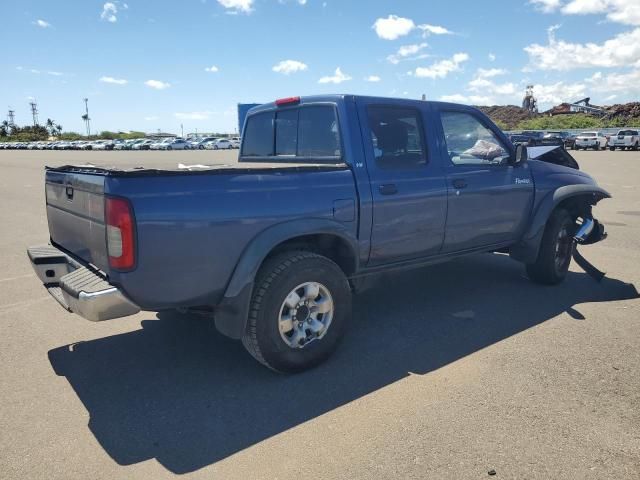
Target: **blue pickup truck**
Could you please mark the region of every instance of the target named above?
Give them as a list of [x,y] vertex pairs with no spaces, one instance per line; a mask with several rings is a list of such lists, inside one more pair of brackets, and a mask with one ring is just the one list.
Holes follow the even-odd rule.
[[28,248],[28,256],[42,283],[64,308],[96,322],[146,311],[178,309],[211,315],[219,332],[241,341],[256,360],[278,372],[296,372],[319,364],[335,349],[350,319],[352,295],[378,273],[422,266],[480,252],[502,252],[525,264],[530,279],[541,284],[557,284],[565,278],[576,243],[592,244],[605,238],[604,228],[592,215],[592,206],[609,195],[562,149],[550,149],[537,159],[529,159],[526,146],[514,146],[486,116],[474,108],[457,104],[345,95],[284,98],[252,109],[247,117],[238,162],[231,165],[194,166],[172,170],[146,168],[120,169],[73,165],[46,169],[46,207],[50,237],[48,245]]

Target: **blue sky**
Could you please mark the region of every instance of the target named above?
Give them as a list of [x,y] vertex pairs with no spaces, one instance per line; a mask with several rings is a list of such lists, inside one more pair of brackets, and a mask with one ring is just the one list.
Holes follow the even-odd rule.
[[0,107],[13,107],[18,124],[30,123],[29,98],[37,99],[41,120],[52,117],[67,130],[82,131],[83,97],[88,97],[94,128],[100,130],[161,130],[179,132],[181,122],[186,131],[234,131],[237,102],[265,102],[284,96],[326,93],[351,93],[377,95],[450,100],[474,104],[519,103],[527,83],[532,83],[543,107],[589,95],[597,105],[631,101],[640,97],[640,0],[502,0],[444,2],[409,0],[192,0],[120,1],[70,0],[63,1],[25,0],[3,4],[3,23],[0,39],[5,47],[0,68]]

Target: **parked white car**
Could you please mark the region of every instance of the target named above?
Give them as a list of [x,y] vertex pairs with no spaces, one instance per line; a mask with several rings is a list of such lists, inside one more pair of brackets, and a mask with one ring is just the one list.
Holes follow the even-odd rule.
[[156,143],[152,140],[146,139],[147,140],[143,140],[135,142],[132,147],[132,150],[149,150],[151,144]]
[[159,150],[186,150],[190,149],[188,142],[180,138],[176,138],[169,141],[162,142],[158,147]]
[[620,130],[616,135],[612,135],[609,141],[609,148],[612,152],[617,148],[623,150],[626,148],[630,150],[638,150],[640,146],[640,135],[638,130]]
[[592,148],[596,150],[603,149],[607,147],[608,140],[602,133],[598,132],[583,132],[576,136],[575,145],[575,149],[578,150],[583,148],[585,149]]
[[214,141],[209,144],[207,144],[207,148],[214,149],[212,150],[227,149],[231,149],[235,148],[232,143],[230,139],[218,139]]
[[175,139],[173,138],[164,138],[166,139],[158,140],[150,144],[150,150],[163,150],[165,145],[173,141]]

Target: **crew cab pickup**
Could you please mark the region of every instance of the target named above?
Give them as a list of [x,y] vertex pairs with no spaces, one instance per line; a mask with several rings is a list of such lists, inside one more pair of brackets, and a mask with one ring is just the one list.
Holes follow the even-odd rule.
[[616,135],[612,135],[609,141],[609,147],[612,152],[617,148],[623,150],[626,148],[630,150],[638,150],[640,146],[640,135],[638,130],[620,130]]
[[246,118],[238,162],[231,165],[202,165],[166,170],[147,168],[121,169],[82,165],[46,169],[46,208],[51,242],[28,250],[28,255],[42,283],[63,307],[92,321],[105,320],[147,311],[175,309],[210,313],[219,332],[241,341],[258,361],[279,372],[301,371],[325,360],[338,344],[350,319],[352,292],[362,289],[376,273],[426,265],[480,252],[503,252],[525,264],[529,277],[538,283],[557,284],[565,278],[576,243],[594,243],[605,237],[603,226],[592,217],[592,206],[610,195],[583,171],[563,148],[547,147],[542,159],[528,159],[527,146],[516,146],[479,110],[457,104],[343,95],[286,98],[252,109]]

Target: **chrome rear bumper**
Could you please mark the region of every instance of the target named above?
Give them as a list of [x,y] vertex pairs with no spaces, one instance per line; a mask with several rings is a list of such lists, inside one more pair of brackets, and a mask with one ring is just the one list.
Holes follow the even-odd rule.
[[140,311],[140,307],[127,298],[121,290],[111,284],[97,271],[83,265],[62,251],[50,245],[31,247],[26,251],[37,275],[49,292],[63,308],[91,321],[100,321],[132,315]]

